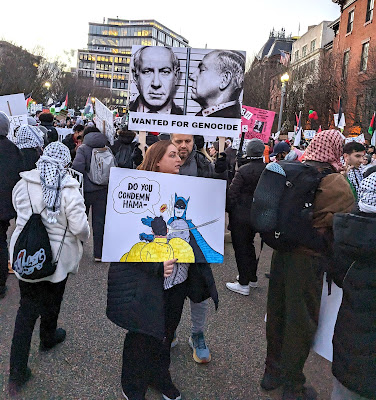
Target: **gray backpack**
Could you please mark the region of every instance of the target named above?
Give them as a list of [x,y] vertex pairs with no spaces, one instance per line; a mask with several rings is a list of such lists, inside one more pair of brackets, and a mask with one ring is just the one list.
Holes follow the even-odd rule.
[[103,148],[93,148],[92,153],[90,166],[90,170],[88,173],[88,177],[92,183],[99,185],[108,185],[110,172],[111,167],[115,167],[116,165],[115,158],[113,154],[107,146]]

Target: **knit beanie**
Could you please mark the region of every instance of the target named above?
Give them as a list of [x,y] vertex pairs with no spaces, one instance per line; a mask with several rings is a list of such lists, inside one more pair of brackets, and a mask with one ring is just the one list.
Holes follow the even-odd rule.
[[360,211],[368,213],[376,213],[376,171],[370,175],[362,180],[359,188],[359,192],[358,196],[359,202],[358,204]]
[[7,136],[9,132],[10,124],[9,118],[8,117],[5,113],[0,111],[0,135],[3,136]]
[[255,138],[254,138],[249,141],[249,142],[246,149],[247,157],[249,157],[255,159],[259,159],[263,158],[265,147],[264,143],[259,139]]

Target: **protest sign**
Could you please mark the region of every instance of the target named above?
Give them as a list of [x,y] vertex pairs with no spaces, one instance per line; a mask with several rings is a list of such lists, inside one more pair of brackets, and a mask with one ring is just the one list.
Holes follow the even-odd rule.
[[95,102],[96,124],[97,126],[103,134],[105,134],[107,138],[111,145],[113,145],[114,141],[115,132],[114,127],[114,118],[113,114],[102,102],[95,98]]
[[241,125],[242,133],[245,133],[245,139],[249,139],[256,138],[261,140],[265,143],[268,143],[270,137],[275,115],[275,112],[247,106],[242,105],[242,118]]
[[142,262],[159,262],[178,257],[178,262],[187,263],[199,262],[204,263],[222,263],[224,250],[225,203],[226,181],[120,168],[112,168],[109,181],[102,261],[107,262],[129,262],[133,261]]
[[365,139],[364,134],[360,134],[362,135],[359,135],[355,137],[348,137],[345,139],[345,143],[348,143],[353,141],[363,144],[365,143]]
[[71,168],[68,168],[67,170],[70,175],[79,182],[80,187],[79,188],[81,195],[84,196],[83,186],[84,178],[83,180],[83,175],[82,173],[75,170]]
[[70,128],[54,128],[57,130],[58,134],[58,139],[61,143],[64,140],[67,135],[73,133],[72,129]]
[[310,140],[313,139],[316,134],[316,130],[304,130],[304,134],[303,132],[304,137],[306,140]]
[[14,137],[14,130],[20,126],[27,123],[27,118],[28,114],[25,97],[23,93],[19,93],[10,95],[0,96],[0,111],[2,111],[9,116],[10,124],[10,128],[9,137],[12,138]]
[[[232,144],[232,148],[239,150],[241,139],[242,138],[234,138]],[[246,154],[246,149],[248,144],[250,140],[251,139],[244,139],[243,146],[242,145],[242,150],[243,154]]]
[[315,352],[331,362],[333,358],[333,347],[332,342],[335,324],[337,319],[338,312],[342,301],[342,295],[343,291],[332,281],[331,294],[328,296],[328,284],[326,281],[326,274],[323,280],[323,286],[320,309],[318,329],[317,329],[313,345],[313,349]]
[[128,108],[130,112],[129,128],[133,130],[155,132],[193,134],[207,136],[225,136],[238,137],[240,133],[241,106],[245,64],[245,52],[226,50],[218,50],[183,48],[169,48],[158,46],[142,47],[133,45],[129,86],[129,103]]

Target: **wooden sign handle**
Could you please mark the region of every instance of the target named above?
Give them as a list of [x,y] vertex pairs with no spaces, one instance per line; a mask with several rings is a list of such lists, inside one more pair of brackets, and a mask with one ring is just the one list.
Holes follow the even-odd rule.
[[9,115],[12,116],[12,113],[11,108],[8,100],[7,103],[9,111]]
[[146,138],[146,131],[140,131],[139,134],[139,140],[140,146],[142,153],[143,157],[145,157]]
[[225,145],[225,137],[219,137],[219,153],[220,155],[223,151],[224,153]]

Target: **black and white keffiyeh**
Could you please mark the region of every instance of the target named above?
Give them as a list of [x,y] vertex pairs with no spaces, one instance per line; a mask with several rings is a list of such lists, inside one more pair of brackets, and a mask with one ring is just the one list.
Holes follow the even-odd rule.
[[361,169],[357,168],[354,167],[349,170],[347,176],[348,179],[356,190],[358,197],[361,183],[363,179],[363,175]]
[[47,209],[47,219],[49,223],[56,223],[56,217],[60,214],[61,196],[61,192],[69,176],[66,169],[71,161],[71,156],[68,147],[59,142],[51,142],[44,150],[43,154],[37,162],[37,168],[40,172],[40,178],[42,187],[43,199]]
[[44,143],[43,137],[43,133],[36,127],[24,124],[26,125],[21,125],[17,131],[15,141],[16,146],[20,149],[31,148],[42,148]]
[[376,171],[370,175],[362,180],[359,190],[359,200],[358,204],[360,211],[368,213],[376,213]]

